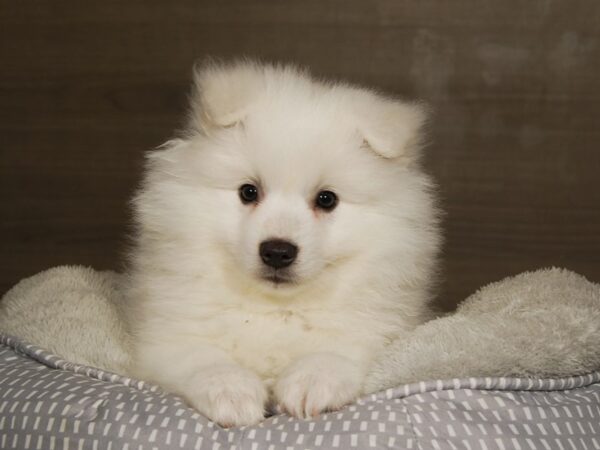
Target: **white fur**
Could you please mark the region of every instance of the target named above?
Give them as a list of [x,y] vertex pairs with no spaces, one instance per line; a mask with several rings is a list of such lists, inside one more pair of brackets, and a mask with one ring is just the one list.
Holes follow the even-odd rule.
[[[226,66],[208,65],[197,71],[190,127],[183,139],[176,139],[148,155],[147,176],[134,201],[138,229],[129,278],[127,319],[133,335],[134,373],[185,397],[189,403],[221,424],[242,425],[260,421],[267,401],[265,388],[273,388],[275,402],[296,416],[307,416],[348,403],[363,392],[362,383],[377,350],[424,321],[428,314],[427,301],[439,239],[429,180],[418,167],[419,131],[424,119],[423,108],[348,85],[318,82],[299,69],[244,62]],[[288,285],[274,284],[259,277],[264,268],[258,253],[258,245],[268,237],[293,240],[301,250],[291,269],[295,282]],[[315,209],[313,201],[319,189],[334,190],[340,203],[331,213]],[[238,198],[238,186],[251,182],[260,186],[262,196],[258,205],[243,205]]]

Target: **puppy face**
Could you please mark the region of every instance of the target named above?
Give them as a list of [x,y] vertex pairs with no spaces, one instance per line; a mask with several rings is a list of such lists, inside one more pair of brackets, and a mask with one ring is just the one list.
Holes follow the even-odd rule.
[[224,275],[272,291],[291,292],[306,285],[327,279],[346,265],[358,260],[375,259],[399,247],[412,245],[411,229],[423,214],[430,214],[423,175],[416,170],[418,130],[423,120],[422,110],[415,106],[389,100],[356,88],[321,84],[295,69],[243,64],[238,66],[204,68],[198,75],[191,131],[186,139],[174,141],[150,156],[150,173],[140,206],[147,204],[149,198],[161,202],[161,213],[147,211],[153,227],[170,236],[171,247],[180,259],[180,264],[198,271],[221,271]]
[[197,152],[197,160],[189,166],[198,168],[198,179],[220,199],[220,207],[214,205],[213,214],[220,216],[212,235],[221,242],[226,256],[234,260],[237,267],[253,277],[279,289],[291,288],[316,278],[324,271],[336,266],[356,252],[369,241],[368,226],[377,226],[374,213],[380,203],[394,194],[372,190],[374,173],[381,177],[389,176],[395,171],[363,145],[359,135],[323,117],[303,116],[291,119],[286,121],[258,115],[231,129],[221,130],[205,152]]

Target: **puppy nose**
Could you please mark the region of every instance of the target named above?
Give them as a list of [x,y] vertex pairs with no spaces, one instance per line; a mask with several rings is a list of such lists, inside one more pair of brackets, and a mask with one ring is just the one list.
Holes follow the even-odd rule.
[[270,239],[261,243],[259,247],[259,251],[262,261],[267,265],[276,269],[287,267],[293,263],[298,253],[298,247],[292,243],[281,239]]

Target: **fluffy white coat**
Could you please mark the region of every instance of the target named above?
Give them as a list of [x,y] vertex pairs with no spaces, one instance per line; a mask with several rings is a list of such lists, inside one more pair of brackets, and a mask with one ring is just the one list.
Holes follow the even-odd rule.
[[[419,168],[420,131],[425,119],[423,108],[345,84],[320,82],[297,68],[242,62],[229,65],[208,64],[196,71],[190,126],[183,138],[170,141],[148,155],[147,175],[134,201],[137,230],[129,277],[127,320],[132,333],[134,374],[183,396],[192,406],[224,426],[256,423],[262,419],[270,397],[281,409],[303,418],[343,406],[362,393],[365,376],[375,356],[391,341],[413,329],[428,317],[427,303],[439,238],[430,180]],[[258,250],[260,243],[273,237],[293,241],[299,248],[298,257],[289,270],[291,283],[274,283],[261,277],[264,268]],[[323,188],[337,193],[339,205],[329,213],[315,207],[315,197]],[[260,189],[260,200],[255,204],[242,204],[237,190],[247,182]]]

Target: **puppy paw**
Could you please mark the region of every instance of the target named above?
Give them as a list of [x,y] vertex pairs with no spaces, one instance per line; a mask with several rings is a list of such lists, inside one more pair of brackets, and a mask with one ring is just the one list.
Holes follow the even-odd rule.
[[193,407],[213,421],[224,427],[231,427],[255,424],[263,420],[265,411],[265,404],[268,398],[268,392],[261,379],[254,373],[236,365],[231,364],[206,368],[194,375],[191,381],[191,386],[185,397]]
[[274,387],[274,393],[280,409],[298,418],[308,418],[317,416],[323,411],[336,410],[356,399],[360,392],[362,377],[359,368],[349,359],[333,354],[322,353],[310,355],[299,360],[286,369]]

